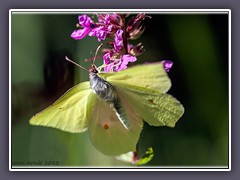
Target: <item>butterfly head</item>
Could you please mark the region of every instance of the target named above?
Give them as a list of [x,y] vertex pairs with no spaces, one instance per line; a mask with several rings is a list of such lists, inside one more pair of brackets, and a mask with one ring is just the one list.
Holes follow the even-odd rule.
[[89,70],[90,73],[97,74],[98,72],[97,67],[93,64],[92,64]]

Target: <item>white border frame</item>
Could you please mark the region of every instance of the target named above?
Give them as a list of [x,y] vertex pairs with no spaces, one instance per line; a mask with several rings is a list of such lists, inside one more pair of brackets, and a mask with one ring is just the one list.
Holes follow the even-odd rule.
[[[231,171],[231,10],[229,9],[10,9],[9,12],[9,170],[12,171]],[[98,167],[91,166],[91,168],[87,167],[59,167],[61,166],[53,167],[28,167],[15,167],[19,169],[12,168],[11,145],[11,126],[12,128],[11,119],[11,58],[11,22],[12,24],[11,17],[12,14],[74,14],[91,13],[95,12],[105,13],[114,12],[121,12],[138,13],[140,12],[162,14],[228,14],[228,45],[228,49],[229,53],[228,58],[229,61],[228,66],[229,76],[228,80],[229,106],[228,112],[229,110],[229,137],[229,147],[228,151],[229,155],[228,160],[229,162],[228,167],[206,166],[191,166],[179,167],[175,166],[167,167],[166,166],[162,167],[161,166],[157,167],[116,167],[117,166],[112,167],[96,166]],[[148,168],[144,170],[143,168]],[[225,168],[227,169],[220,169]]]

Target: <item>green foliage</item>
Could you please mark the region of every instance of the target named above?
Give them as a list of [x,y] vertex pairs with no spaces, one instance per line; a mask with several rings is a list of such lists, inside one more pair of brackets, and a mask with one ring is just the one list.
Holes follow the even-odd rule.
[[152,147],[149,147],[148,149],[142,158],[139,159],[136,164],[139,165],[144,165],[151,161],[154,155],[154,152]]

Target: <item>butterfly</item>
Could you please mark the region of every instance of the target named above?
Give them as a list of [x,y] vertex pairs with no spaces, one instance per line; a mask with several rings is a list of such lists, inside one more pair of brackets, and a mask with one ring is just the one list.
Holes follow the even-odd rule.
[[30,124],[55,128],[72,133],[80,133],[88,130],[92,142],[97,149],[104,154],[114,156],[126,153],[130,151],[135,151],[143,126],[143,120],[152,126],[163,126],[174,127],[177,122],[184,112],[184,108],[179,101],[172,96],[166,93],[171,88],[171,82],[164,68],[162,63],[158,63],[151,63],[133,66],[119,72],[104,73],[99,71],[93,63],[89,71],[89,77],[90,81],[80,83],[70,89],[55,102],[50,106],[30,119]]

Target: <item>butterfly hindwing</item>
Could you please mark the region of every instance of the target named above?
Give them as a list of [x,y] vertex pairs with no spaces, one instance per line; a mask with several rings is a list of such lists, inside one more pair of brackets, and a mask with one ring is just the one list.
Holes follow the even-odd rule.
[[125,128],[118,118],[115,111],[114,111],[112,106],[104,101],[100,100],[98,97],[94,96],[90,97],[92,98],[91,102],[95,102],[91,104],[89,108],[91,108],[93,113],[89,116],[89,122],[88,126],[91,139],[93,143],[96,147],[98,149],[103,153],[107,155],[117,155],[125,153],[130,151],[134,151],[136,147],[137,142],[138,142],[141,130],[142,130],[143,122],[141,118],[133,109],[130,105],[128,101],[122,97],[122,94],[119,94],[119,98],[121,99],[120,103],[124,112],[126,118],[128,118],[129,124],[129,129]]
[[120,86],[116,83],[115,86],[117,91],[120,91],[129,102],[130,106],[131,106],[135,109],[133,110],[137,112],[142,116],[140,117],[150,125],[157,126],[163,126],[174,127],[176,123],[184,113],[184,109],[180,102],[175,98],[172,96],[168,94],[164,94],[162,93],[158,95],[155,94],[138,92],[132,89],[126,89]]
[[87,126],[88,114],[91,113],[87,106],[88,105],[90,96],[94,95],[91,90],[89,84],[89,82],[84,82],[75,86],[69,90],[63,95],[53,104],[41,112],[37,114],[30,119],[30,124],[35,125],[46,126],[60,129],[64,131],[70,132],[72,133],[83,132],[86,130]]

